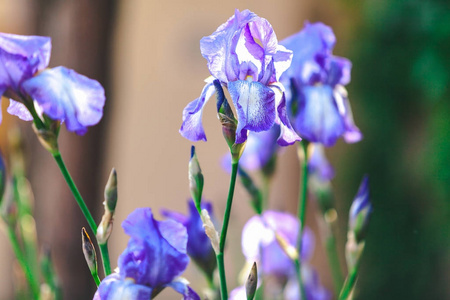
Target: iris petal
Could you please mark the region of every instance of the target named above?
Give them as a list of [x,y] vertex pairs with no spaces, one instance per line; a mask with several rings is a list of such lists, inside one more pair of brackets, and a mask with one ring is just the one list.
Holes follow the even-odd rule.
[[256,132],[268,130],[273,126],[276,117],[275,106],[275,93],[268,87],[258,82],[254,82],[240,80],[228,83],[229,91],[238,115],[238,126],[236,132],[236,144],[244,142],[247,138],[246,130],[250,130]]
[[96,125],[101,119],[103,115],[103,107],[105,103],[105,96],[103,87],[96,80],[95,81],[62,66],[46,70],[38,75],[23,82],[22,87],[39,105],[42,109],[51,119],[56,120],[64,121],[68,130],[76,132],[78,134],[85,134],[88,126]]
[[202,124],[202,115],[204,106],[215,91],[214,85],[211,83],[207,83],[203,89],[201,96],[188,104],[183,111],[183,122],[179,131],[182,136],[192,141],[197,141],[201,140],[206,141],[206,136]]

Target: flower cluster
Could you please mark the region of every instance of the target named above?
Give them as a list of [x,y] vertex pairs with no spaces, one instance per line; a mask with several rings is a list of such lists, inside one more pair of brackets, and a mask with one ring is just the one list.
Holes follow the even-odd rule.
[[88,78],[62,66],[51,69],[47,69],[50,60],[51,42],[50,37],[30,36],[23,36],[11,34],[0,33],[0,94],[10,98],[10,104],[7,111],[11,114],[15,115],[24,120],[30,121],[36,118],[43,118],[42,113],[54,120],[65,122],[68,130],[81,134],[86,133],[87,127],[97,124],[102,117],[105,100],[104,89],[97,81]]

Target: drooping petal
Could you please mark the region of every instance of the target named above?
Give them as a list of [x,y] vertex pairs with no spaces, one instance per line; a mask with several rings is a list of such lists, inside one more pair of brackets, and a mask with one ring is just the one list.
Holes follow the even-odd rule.
[[104,90],[100,83],[95,80],[86,77],[70,69],[61,66],[55,68],[46,70],[38,75],[23,82],[22,87],[40,106],[45,114],[54,120],[64,121],[68,130],[79,134],[83,134],[87,132],[87,127],[97,124],[101,119],[103,115],[103,107],[105,103],[105,97]]
[[187,266],[189,259],[186,253],[187,235],[185,227],[181,224],[171,220],[161,221],[154,220],[150,207],[134,210],[122,224],[125,231],[131,238],[126,249],[119,259],[119,266],[122,277],[131,277],[135,279],[137,283],[146,285],[152,287],[159,287],[169,283],[183,272]]
[[12,115],[14,115],[18,117],[22,120],[27,121],[32,121],[33,119],[32,115],[31,114],[25,106],[25,105],[21,103],[14,100],[10,99],[10,103],[7,109],[7,112]]
[[215,90],[214,86],[212,82],[205,85],[202,91],[201,96],[188,104],[183,111],[183,122],[179,131],[182,136],[192,141],[197,141],[201,140],[206,141],[206,136],[202,124],[202,114],[204,105],[206,104],[210,97],[214,94]]
[[295,127],[300,136],[312,142],[322,143],[326,146],[333,146],[337,140],[345,131],[345,124],[339,112],[333,96],[333,91],[331,87],[323,85],[321,86],[310,86],[304,87],[301,91],[299,99],[299,112],[295,119]]
[[238,126],[236,132],[236,143],[243,143],[247,138],[245,130],[249,130],[258,132],[270,129],[273,125],[276,117],[275,106],[275,93],[269,88],[258,82],[254,82],[240,80],[228,83],[229,91],[238,115]]
[[280,134],[277,143],[281,146],[286,146],[291,145],[297,141],[301,141],[301,139],[292,126],[288,117],[286,106],[286,101],[285,94],[283,93],[279,104],[277,110],[279,120],[280,130]]
[[352,143],[359,142],[364,137],[358,127],[354,123],[353,116],[349,100],[348,101],[347,93],[346,89],[342,85],[337,85],[334,91],[334,96],[342,118],[343,118],[345,126],[345,133],[343,134],[344,140],[348,143]]
[[22,81],[31,77],[37,72],[47,67],[49,62],[51,49],[51,40],[49,37],[31,36],[24,36],[4,33],[0,33],[0,90],[5,91],[9,88],[16,92],[20,92],[20,85]]
[[173,280],[168,286],[172,288],[183,296],[183,300],[200,300],[200,298],[196,292],[189,286],[189,282],[185,279],[182,277],[178,277]]
[[152,292],[152,288],[142,285],[134,283],[133,279],[128,279],[122,280],[117,273],[113,273],[105,278],[100,284],[99,288],[94,297],[94,300],[120,300],[124,299],[135,300],[149,300],[151,296]]

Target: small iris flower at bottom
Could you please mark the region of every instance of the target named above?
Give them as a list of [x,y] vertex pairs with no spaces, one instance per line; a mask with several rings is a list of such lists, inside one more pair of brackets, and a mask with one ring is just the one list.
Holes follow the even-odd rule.
[[[297,218],[287,213],[272,211],[266,211],[260,216],[255,216],[250,219],[244,227],[242,235],[242,249],[247,261],[252,263],[256,261],[260,272],[259,276],[266,278],[270,278],[281,286],[271,286],[272,291],[265,288],[265,295],[276,298],[281,297],[284,299],[301,299],[301,295],[298,291],[298,285],[294,261],[286,253],[286,249],[283,250],[276,236],[281,237],[286,243],[285,247],[290,247],[294,249],[297,244],[299,224]],[[308,228],[304,229],[302,239],[302,247],[300,257],[302,264],[302,276],[308,300],[325,300],[330,299],[330,294],[325,288],[321,286],[316,272],[307,263],[312,256],[314,249],[314,237],[313,232]],[[230,299],[245,299],[245,289],[239,287],[231,292]]]
[[181,277],[189,262],[189,258],[186,251],[188,237],[185,227],[181,224],[172,220],[156,221],[150,208],[140,208],[131,213],[121,225],[130,237],[127,247],[118,259],[119,271],[106,277],[101,283],[93,300],[114,300],[118,299],[145,300],[152,299],[166,287],[171,287],[183,296],[184,300],[200,300],[199,296],[188,286],[187,280]]

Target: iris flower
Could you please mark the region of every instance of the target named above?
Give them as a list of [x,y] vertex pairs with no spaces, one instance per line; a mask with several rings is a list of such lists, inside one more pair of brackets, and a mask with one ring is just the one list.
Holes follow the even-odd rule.
[[153,298],[166,287],[171,287],[183,296],[185,300],[200,300],[199,296],[188,286],[188,282],[180,276],[186,268],[189,262],[189,258],[186,251],[188,237],[186,229],[182,224],[172,220],[156,221],[150,208],[140,208],[131,213],[121,225],[130,237],[127,247],[118,259],[119,272],[109,275],[102,281],[94,298],[104,300],[126,299],[135,300],[147,300]]
[[208,63],[208,68],[212,76],[207,79],[200,97],[189,103],[183,111],[183,121],[180,131],[181,135],[192,141],[206,140],[206,136],[201,122],[204,105],[215,92],[214,80],[218,80],[221,86],[228,89],[237,114],[237,126],[235,140],[236,145],[245,142],[247,138],[248,131],[260,132],[270,130],[275,123],[281,125],[281,133],[278,139],[279,145],[286,145],[291,144],[300,139],[293,129],[289,122],[286,111],[286,103],[284,95],[284,89],[279,82],[280,75],[289,67],[292,57],[292,52],[279,44],[271,25],[268,21],[247,10],[242,11],[236,10],[234,15],[225,23],[218,27],[212,35],[202,38],[200,42],[201,53]]
[[68,130],[81,134],[86,133],[87,127],[97,124],[102,117],[105,100],[104,89],[97,81],[88,78],[64,67],[57,67],[53,69],[46,69],[49,63],[51,48],[51,41],[50,37],[28,36],[0,33],[0,96],[11,98],[7,112],[29,122],[34,118],[28,109],[32,108],[41,118],[43,113],[51,119],[65,122]]
[[281,80],[286,89],[290,118],[294,128],[299,135],[311,142],[320,143],[326,146],[333,146],[341,135],[347,143],[359,142],[363,138],[360,130],[355,126],[345,86],[350,82],[351,63],[348,59],[331,55],[336,39],[331,28],[321,23],[306,24],[304,29],[282,41],[281,44],[288,48],[293,50],[294,56],[290,68],[282,75]]

